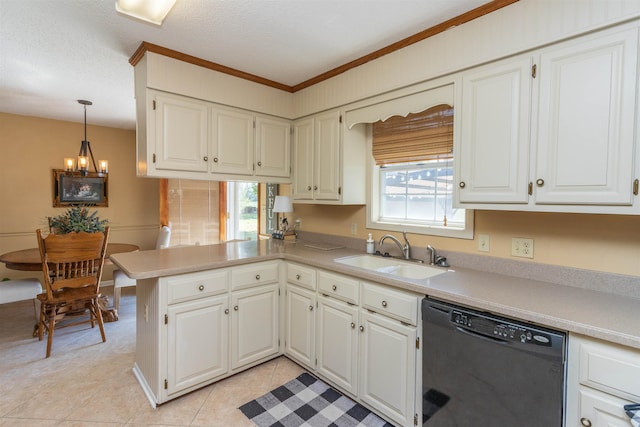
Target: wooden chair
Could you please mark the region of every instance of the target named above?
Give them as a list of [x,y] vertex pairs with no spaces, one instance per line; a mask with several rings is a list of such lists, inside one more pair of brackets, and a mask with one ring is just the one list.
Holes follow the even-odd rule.
[[46,330],[48,334],[46,357],[50,356],[56,324],[67,316],[74,316],[59,327],[75,325],[81,323],[91,323],[92,329],[98,323],[103,342],[106,341],[102,316],[98,300],[100,284],[109,232],[108,226],[103,233],[72,233],[60,235],[50,234],[44,239],[40,230],[36,230],[44,278],[44,292],[37,296],[41,304],[38,337],[41,341]]

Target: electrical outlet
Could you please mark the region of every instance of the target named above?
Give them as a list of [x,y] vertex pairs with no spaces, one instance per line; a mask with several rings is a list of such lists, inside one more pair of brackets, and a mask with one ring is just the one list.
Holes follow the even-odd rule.
[[479,236],[478,234],[478,250],[482,252],[489,252],[490,248],[490,240],[489,235],[484,234],[480,234]]
[[350,229],[351,235],[357,235],[357,223],[351,223]]
[[533,258],[534,256],[534,243],[533,239],[521,238],[512,238],[512,249],[511,254],[516,257]]

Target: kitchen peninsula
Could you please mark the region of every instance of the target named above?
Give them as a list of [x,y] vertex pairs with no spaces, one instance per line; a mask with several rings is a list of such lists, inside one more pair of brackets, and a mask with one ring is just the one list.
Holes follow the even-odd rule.
[[[152,405],[159,404],[280,355],[285,354],[398,425],[412,425],[420,412],[419,347],[416,338],[420,337],[419,303],[425,295],[462,305],[522,320],[605,342],[635,353],[640,349],[640,324],[637,313],[639,298],[463,268],[454,264],[443,273],[427,279],[408,279],[343,264],[334,259],[363,254],[362,250],[344,248],[325,250],[308,247],[305,241],[289,242],[262,240],[211,245],[173,248],[112,255],[111,260],[131,277],[137,279],[137,345],[134,371]],[[323,369],[333,362],[322,352],[327,316],[337,312],[333,326],[345,320],[355,334],[373,330],[367,322],[380,322],[393,328],[393,342],[404,343],[403,350],[378,360],[363,356],[367,351],[367,338],[352,343],[348,337],[343,344],[352,346],[349,358],[341,357],[339,369]],[[367,378],[379,365],[388,366],[389,357],[401,358],[398,384],[389,384],[389,389],[402,391],[388,396],[382,391],[371,392]],[[334,352],[341,353],[342,349],[331,343]]]

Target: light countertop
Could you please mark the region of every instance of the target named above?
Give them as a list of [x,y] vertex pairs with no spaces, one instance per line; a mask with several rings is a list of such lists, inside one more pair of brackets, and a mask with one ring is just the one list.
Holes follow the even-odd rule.
[[391,275],[362,269],[335,262],[336,258],[361,254],[365,252],[346,248],[325,250],[306,247],[304,241],[293,242],[270,240],[255,240],[214,245],[181,247],[117,254],[110,257],[113,262],[132,278],[141,279],[166,276],[233,266],[274,259],[282,259],[353,276],[361,280],[368,280],[411,291],[463,305],[561,330],[585,335],[640,349],[640,299],[597,291],[463,268],[451,267],[443,274],[424,280],[400,279]]

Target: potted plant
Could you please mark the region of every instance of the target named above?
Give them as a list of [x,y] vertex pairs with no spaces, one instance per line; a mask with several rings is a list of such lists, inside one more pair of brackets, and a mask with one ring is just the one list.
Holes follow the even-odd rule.
[[73,232],[85,232],[89,233],[100,232],[104,232],[105,228],[108,224],[108,220],[104,219],[99,219],[97,210],[90,213],[86,206],[73,206],[63,214],[49,218],[49,227],[52,233],[59,234],[65,234]]

